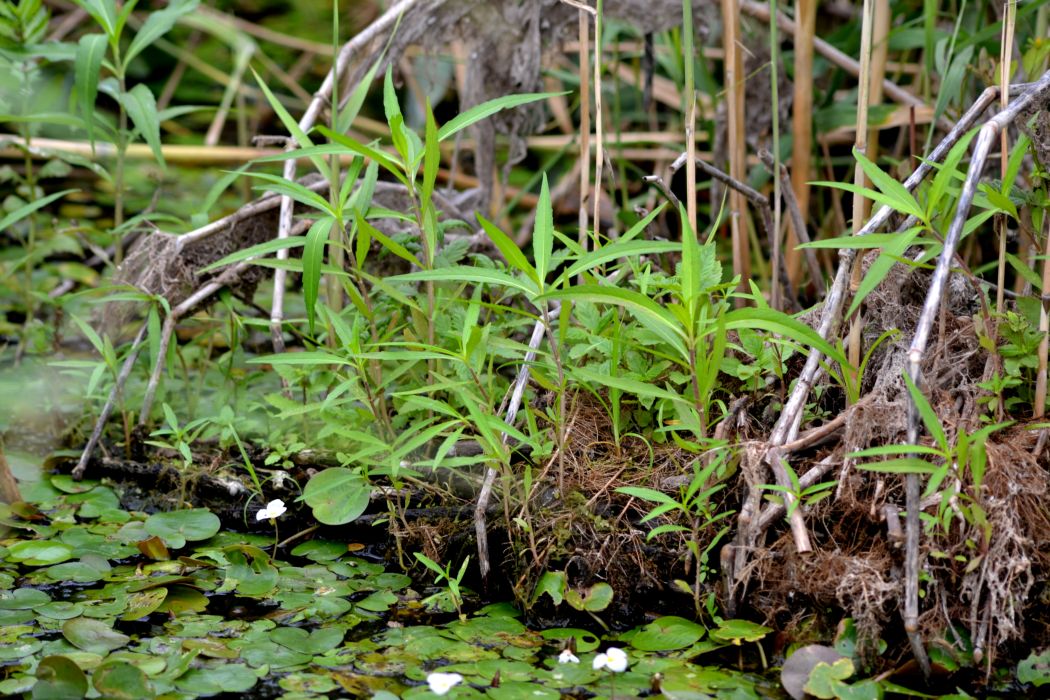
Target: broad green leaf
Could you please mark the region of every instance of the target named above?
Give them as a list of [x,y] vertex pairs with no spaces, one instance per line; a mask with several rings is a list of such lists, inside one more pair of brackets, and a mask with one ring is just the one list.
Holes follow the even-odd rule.
[[69,619],[62,625],[62,632],[67,641],[82,650],[103,655],[127,645],[131,641],[130,637],[115,630],[111,625],[103,621],[84,617]]
[[128,92],[120,96],[120,101],[137,130],[143,137],[149,146],[157,161],[162,167],[166,167],[162,147],[160,133],[160,124],[154,95],[146,84],[140,82]]
[[83,123],[86,128],[89,141],[94,142],[94,113],[102,64],[107,48],[107,38],[100,34],[86,34],[79,39],[75,61],[75,82],[78,104],[83,119]]
[[554,97],[569,94],[566,92],[559,92],[555,93],[532,93],[502,96],[475,106],[460,114],[438,130],[438,138],[443,141],[458,132],[491,115],[503,110]]
[[124,65],[128,66],[135,57],[146,48],[150,46],[159,38],[168,32],[175,24],[180,17],[196,9],[199,0],[184,0],[170,3],[165,9],[151,12],[128,47],[123,56]]
[[368,505],[371,492],[370,483],[357,471],[344,468],[329,468],[319,473],[308,482],[300,499],[309,505],[318,521],[327,525],[341,525],[351,522],[364,513]]

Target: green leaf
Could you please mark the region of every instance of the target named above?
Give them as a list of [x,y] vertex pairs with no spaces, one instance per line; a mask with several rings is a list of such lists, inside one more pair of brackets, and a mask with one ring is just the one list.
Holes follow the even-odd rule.
[[557,92],[555,93],[531,93],[503,96],[475,106],[462,113],[444,125],[438,132],[438,138],[443,141],[458,132],[491,115],[503,110],[537,101],[568,94],[568,92]]
[[532,239],[534,257],[539,288],[542,293],[548,275],[553,245],[554,230],[553,221],[553,211],[546,174],[544,172],[542,176],[541,192],[537,206]]
[[109,624],[101,620],[83,617],[67,620],[62,627],[62,632],[67,641],[83,651],[105,655],[128,644],[132,638],[117,631]]
[[303,236],[291,236],[284,239],[273,239],[244,249],[231,254],[197,271],[198,274],[204,274],[225,266],[253,258],[264,256],[282,249],[304,246],[307,239]]
[[897,239],[886,246],[875,261],[869,267],[859,286],[845,317],[852,316],[871,292],[875,290],[923,229],[914,227],[897,235]]
[[11,226],[54,201],[70,193],[80,191],[77,189],[66,189],[35,200],[24,205],[0,219],[0,231],[7,231]]
[[673,314],[665,308],[648,297],[632,290],[596,285],[578,285],[573,287],[544,294],[538,299],[565,299],[573,301],[581,300],[621,306],[631,311],[639,321],[675,349],[683,359],[688,356],[685,344],[684,329]]
[[692,404],[685,397],[654,385],[625,377],[615,376],[597,372],[584,367],[575,368],[567,367],[566,371],[570,374],[589,384],[595,384],[623,391],[637,396],[657,398],[691,406]]
[[537,271],[528,261],[526,257],[514,241],[501,230],[478,212],[476,216],[483,229],[500,252],[510,267],[525,274],[535,283],[539,284],[539,277]]
[[65,655],[51,655],[42,659],[37,666],[35,674],[37,679],[32,691],[32,700],[64,700],[68,698],[81,698],[86,696],[88,689],[88,680],[84,673],[74,661]]
[[182,0],[169,4],[165,9],[151,12],[146,20],[136,34],[123,56],[124,65],[128,66],[135,57],[171,29],[180,17],[196,9],[199,0]]
[[945,432],[936,413],[923,393],[915,384],[906,368],[902,373],[910,395],[917,408],[925,426],[944,454],[948,454],[950,449]]
[[282,176],[265,173],[247,173],[248,176],[265,181],[269,184],[266,189],[289,197],[298,202],[334,217],[336,213],[327,199],[300,183],[288,180]]
[[[257,83],[264,94],[268,102],[298,146],[307,147],[313,146],[313,143],[307,134],[302,130],[297,122],[278,99],[274,96],[265,82],[253,68],[252,71]],[[328,168],[323,159],[317,156],[311,156],[311,162],[317,170],[327,179],[329,178]]]
[[107,661],[92,672],[92,684],[102,697],[108,700],[137,700],[154,697],[155,691],[145,672],[133,664],[125,661]]
[[384,151],[362,143],[347,135],[336,133],[322,125],[317,127],[317,130],[333,142],[340,144],[354,152],[372,160],[385,169],[407,187],[411,186],[405,174],[405,169],[401,162]]
[[856,468],[870,471],[888,473],[918,474],[927,473],[933,473],[939,468],[917,457],[904,457],[876,463],[859,464]]
[[317,219],[307,233],[302,262],[303,266],[303,289],[310,333],[314,333],[314,328],[316,313],[316,305],[319,293],[321,270],[324,258],[324,254],[335,219],[328,217]]
[[[725,329],[761,328],[784,336],[795,341],[804,347],[815,348],[827,357],[840,363],[845,367],[850,365],[843,353],[823,339],[815,330],[788,315],[770,308],[741,308],[725,314]],[[704,334],[715,331],[712,323]]]
[[128,92],[120,95],[120,101],[138,131],[148,144],[157,161],[161,166],[166,168],[160,136],[160,125],[154,96],[149,87],[143,83],[139,83]]
[[877,164],[868,159],[864,153],[855,147],[852,152],[860,164],[865,174],[878,189],[893,199],[896,203],[894,209],[915,216],[921,221],[925,221],[925,213],[913,196],[900,182],[880,169]]
[[978,129],[974,128],[966,134],[952,147],[942,163],[938,166],[938,171],[932,182],[928,198],[928,207],[930,218],[935,211],[957,171],[959,165]]
[[118,21],[116,11],[116,6],[114,0],[78,0],[78,4],[86,10],[104,31],[111,43],[115,43],[118,38],[117,33]]
[[341,525],[351,522],[364,513],[368,506],[371,490],[369,482],[358,471],[344,468],[329,468],[317,474],[307,483],[301,499],[309,505],[318,521],[327,525]]
[[207,539],[215,535],[221,527],[221,523],[218,517],[207,509],[201,508],[167,512],[155,513],[148,518],[145,523],[145,531],[151,535],[161,537],[169,547],[177,549],[185,546],[187,541],[198,541]]
[[668,651],[689,647],[701,639],[706,631],[704,627],[694,622],[681,617],[673,616],[664,616],[646,625],[630,639],[631,646],[638,650],[651,652]]
[[537,288],[533,285],[500,271],[464,266],[455,266],[431,270],[427,270],[388,277],[388,281],[400,282],[417,281],[442,281],[464,283],[484,283],[518,290],[530,297],[537,296]]
[[429,203],[435,186],[437,173],[440,165],[440,146],[437,134],[437,128],[430,102],[428,97],[425,104],[426,116],[424,151],[424,173],[421,194],[421,201],[425,204]]
[[75,61],[74,78],[78,103],[89,141],[94,142],[94,113],[102,64],[107,48],[107,40],[105,36],[100,34],[88,34],[81,37],[78,43]]
[[563,595],[567,587],[567,582],[565,573],[561,571],[544,571],[536,585],[532,598],[534,604],[544,593],[550,596],[555,606],[560,605],[563,601]]

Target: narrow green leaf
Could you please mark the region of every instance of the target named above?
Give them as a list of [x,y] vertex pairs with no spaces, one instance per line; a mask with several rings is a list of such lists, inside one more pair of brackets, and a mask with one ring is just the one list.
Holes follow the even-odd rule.
[[621,259],[636,259],[640,256],[674,252],[681,250],[681,243],[670,241],[629,240],[618,239],[582,256],[559,276],[553,286],[560,286],[563,282],[612,260]]
[[404,166],[395,158],[381,150],[361,143],[347,135],[335,133],[325,126],[317,126],[317,130],[332,141],[340,144],[354,152],[369,158],[378,164],[391,174],[407,187],[409,185]]
[[177,2],[172,2],[164,9],[151,12],[128,47],[123,57],[124,65],[128,66],[139,53],[151,45],[159,38],[171,30],[180,17],[194,10],[199,5],[198,0],[184,0]]
[[386,278],[390,281],[441,281],[463,283],[485,283],[518,290],[533,298],[539,293],[535,285],[526,282],[500,271],[466,266],[453,266],[404,274]]
[[87,131],[88,140],[94,143],[94,113],[102,64],[107,48],[107,38],[100,34],[88,34],[81,37],[78,43],[75,61],[75,74],[74,78],[78,104],[83,121]]
[[925,213],[913,196],[900,182],[883,171],[862,152],[854,147],[853,154],[860,164],[865,174],[879,190],[896,202],[894,209],[915,216],[921,220],[925,220]]
[[159,164],[165,169],[166,165],[163,154],[160,133],[160,127],[155,98],[149,87],[143,83],[139,83],[128,92],[120,96],[120,101],[137,130],[143,137],[149,146]]
[[303,253],[303,274],[302,281],[309,328],[313,334],[316,313],[315,309],[320,287],[321,268],[324,258],[324,253],[335,219],[330,217],[325,217],[315,221],[306,235],[306,242]]
[[60,191],[46,196],[28,203],[3,217],[0,221],[0,232],[3,232],[19,221],[56,200],[72,192],[76,192],[80,190],[74,188]]
[[[283,124],[298,146],[308,148],[314,145],[311,139],[300,127],[298,123],[271,91],[266,83],[253,68],[252,71],[257,83],[264,94],[270,106],[278,116]],[[326,179],[330,179],[327,163],[320,157],[314,156],[310,160],[314,166]]]
[[944,454],[948,454],[950,450],[946,435],[937,415],[921,390],[916,386],[907,370],[903,370],[903,374],[909,393],[917,408],[927,430],[941,449]]
[[937,467],[917,457],[905,458],[887,460],[882,462],[861,464],[857,465],[858,469],[878,472],[912,474],[932,473],[936,471]]
[[847,317],[851,316],[866,298],[884,279],[894,265],[923,229],[914,226],[912,229],[896,234],[897,238],[886,246],[875,261],[869,267],[859,286],[847,313]]
[[533,232],[533,251],[539,285],[541,292],[548,276],[553,246],[553,209],[551,201],[546,173],[543,173],[542,178],[541,191],[536,213]]
[[198,275],[209,272],[225,266],[253,258],[270,254],[282,249],[304,246],[306,240],[304,236],[291,236],[284,239],[273,239],[241,250],[231,254],[197,271]]
[[828,358],[832,359],[846,367],[849,363],[845,355],[825,340],[813,329],[788,315],[770,308],[743,308],[732,311],[725,315],[725,330],[745,328],[761,328],[785,336],[803,346],[817,349]]
[[514,241],[495,225],[487,220],[479,211],[476,216],[483,229],[500,252],[510,267],[525,274],[535,283],[539,284],[539,278],[536,270],[528,261],[526,257]]
[[[423,267],[418,259],[402,245],[391,239],[374,227],[367,219],[357,212],[357,223],[360,229],[359,236],[363,234],[368,238],[377,240],[385,248],[398,257],[417,267]],[[360,247],[357,251],[361,252]],[[361,263],[359,260],[359,267]]]
[[437,173],[440,165],[440,146],[437,134],[437,128],[430,102],[428,97],[425,105],[426,117],[424,148],[424,174],[421,192],[421,198],[424,204],[430,203],[431,197],[435,186]]
[[443,141],[458,132],[491,115],[503,110],[554,97],[569,94],[568,92],[557,92],[555,93],[533,93],[502,96],[475,106],[463,112],[440,128],[438,132],[438,138]]

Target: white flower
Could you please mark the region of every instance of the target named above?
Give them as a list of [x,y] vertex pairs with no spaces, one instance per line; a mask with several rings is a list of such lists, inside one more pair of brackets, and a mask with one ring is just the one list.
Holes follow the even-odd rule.
[[611,647],[606,652],[598,654],[593,661],[592,666],[594,670],[599,670],[605,668],[613,672],[622,672],[626,670],[628,665],[628,658],[626,654],[622,649]]
[[276,499],[268,503],[266,507],[260,510],[256,514],[257,520],[260,521],[270,519],[276,519],[285,513],[287,509],[282,499]]
[[565,649],[559,654],[558,659],[558,664],[578,664],[580,660],[576,655],[574,655],[570,649]]
[[434,672],[429,674],[426,679],[430,689],[434,693],[438,695],[444,695],[449,692],[451,688],[463,681],[462,675],[455,673]]

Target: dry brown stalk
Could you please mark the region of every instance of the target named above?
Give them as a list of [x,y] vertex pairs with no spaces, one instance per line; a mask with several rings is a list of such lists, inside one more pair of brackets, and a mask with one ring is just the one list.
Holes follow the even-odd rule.
[[[1050,316],[1047,309],[1047,300],[1044,295],[1041,303],[1039,329],[1041,337],[1038,353],[1038,360],[1037,381],[1035,399],[1035,418],[1042,418],[1045,414],[1048,386],[1048,350],[1050,350]],[[1050,290],[1050,216],[1044,216],[1045,229],[1045,256],[1043,261],[1042,290]],[[1046,436],[1045,429],[1038,440],[1044,441]]]
[[[810,155],[812,151],[813,56],[817,0],[796,0],[795,13],[797,20],[794,30],[794,77],[792,111],[792,126],[791,187],[800,212],[809,212]],[[799,224],[795,217],[791,217],[792,225],[787,239],[785,255],[786,265],[791,282],[797,287],[801,276],[801,252],[797,247],[802,239]]]
[[[793,225],[793,229],[799,234],[798,241],[803,244],[809,243],[810,239],[800,205],[795,196],[792,186],[792,178],[786,166],[781,163],[780,170],[780,176],[783,183],[781,191],[787,205],[790,220]],[[802,249],[809,270],[811,279],[817,291],[818,295],[822,297],[826,291],[826,286],[814,249]],[[775,168],[775,162],[771,153],[767,151],[761,151],[759,157],[772,174]],[[788,258],[785,256],[785,265]]]
[[[727,107],[727,139],[729,158],[729,175],[741,183],[746,177],[745,71],[740,36],[740,0],[721,0],[723,22],[724,78],[723,82]],[[746,228],[744,224],[745,206],[743,196],[735,190],[729,193],[730,224],[732,245],[733,271],[739,278],[738,290],[747,291],[750,274],[750,251]]]
[[22,500],[18,484],[12,472],[4,454],[2,444],[0,444],[0,501],[9,504],[18,502]]

